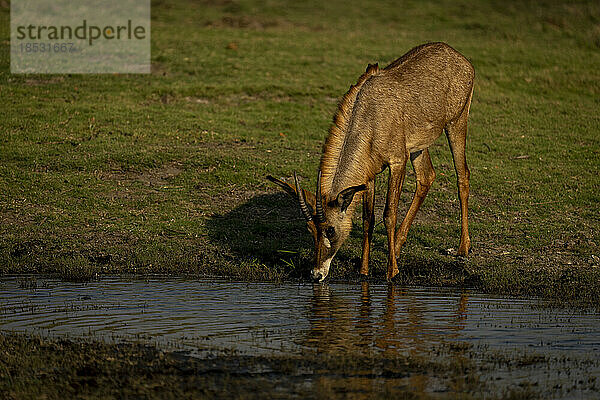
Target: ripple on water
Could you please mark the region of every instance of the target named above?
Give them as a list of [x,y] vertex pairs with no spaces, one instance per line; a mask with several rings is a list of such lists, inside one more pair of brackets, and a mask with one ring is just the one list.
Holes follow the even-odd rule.
[[449,342],[465,342],[497,349],[512,348],[540,349],[546,352],[564,351],[600,355],[600,320],[597,313],[542,307],[539,300],[485,295],[464,291],[401,287],[363,283],[319,285],[305,284],[238,283],[214,280],[198,281],[175,279],[124,280],[117,278],[107,278],[87,283],[69,283],[48,279],[34,289],[23,288],[21,277],[7,277],[0,284],[0,329],[12,331],[34,331],[57,335],[76,335],[87,334],[119,336],[140,335],[151,337],[159,342],[202,340],[214,345],[250,351],[309,348],[328,351],[335,349],[353,350],[368,349],[402,352],[428,352],[434,346]]

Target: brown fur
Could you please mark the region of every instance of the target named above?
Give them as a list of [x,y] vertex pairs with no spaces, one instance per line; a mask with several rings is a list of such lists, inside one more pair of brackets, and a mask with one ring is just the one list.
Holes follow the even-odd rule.
[[[431,54],[441,55],[446,58],[454,56],[465,63],[468,72],[473,72],[470,64],[465,58],[445,43],[429,43],[415,47],[382,70],[376,65],[369,65],[365,73],[360,76],[356,84],[351,86],[340,102],[324,146],[320,166],[322,173],[322,194],[329,200],[334,199],[338,192],[349,186],[365,183],[379,173],[387,160],[381,160],[374,152],[384,153],[386,149],[373,148],[375,135],[392,137],[384,144],[400,150],[416,150],[414,149],[398,149],[404,145],[403,140],[394,140],[398,136],[404,136],[405,132],[374,132],[360,117],[356,101],[360,94],[362,102],[370,101],[369,97],[384,89],[395,89],[389,84],[409,71],[412,75],[429,71],[420,71],[411,64],[429,63]],[[372,114],[366,119],[379,127],[395,125],[408,131],[415,123],[415,115],[408,115],[404,121],[390,121],[383,115],[373,117],[371,109],[363,114]],[[468,98],[472,90],[473,74],[465,80],[469,87],[465,89],[460,100],[453,94],[445,97],[454,101],[448,108],[457,110],[452,117],[457,117],[468,102]],[[389,101],[385,104],[377,104],[381,114],[396,110],[410,114],[405,107],[400,108],[394,107],[395,103],[401,106],[406,105],[408,98],[403,101]],[[428,135],[428,140],[422,145],[417,145],[418,149],[428,147],[432,135]],[[445,125],[437,126],[436,139],[442,131]],[[340,177],[340,175],[350,175],[348,170],[359,168],[350,176]],[[349,133],[357,133],[356,138],[349,138]],[[382,77],[381,82],[375,82],[374,77]],[[445,122],[451,118],[444,117],[439,119]],[[368,91],[363,87],[368,83]],[[351,159],[346,161],[344,157]]]
[[[321,178],[321,198],[316,200],[324,205],[324,217],[322,221],[312,219],[307,222],[315,240],[316,266],[312,273],[315,279],[322,280],[327,276],[331,261],[351,230],[353,210],[361,197],[354,194],[363,192],[363,222],[364,234],[361,273],[367,274],[370,245],[374,223],[374,176],[389,167],[390,173],[384,218],[388,239],[388,280],[398,273],[396,255],[406,240],[409,228],[435,177],[427,148],[445,131],[451,148],[457,173],[461,214],[461,236],[458,255],[467,255],[470,245],[468,230],[467,204],[469,191],[469,173],[465,157],[467,121],[473,91],[474,69],[467,59],[445,43],[429,43],[414,48],[383,69],[371,64],[340,101],[324,147],[320,164]],[[417,179],[417,186],[412,203],[400,227],[396,233],[397,210],[407,162],[411,159]]]
[[356,85],[351,85],[349,89],[338,104],[338,108],[333,117],[333,125],[329,128],[329,133],[323,148],[323,152],[320,164],[320,169],[323,175],[322,182],[322,192],[329,194],[331,191],[333,177],[336,171],[345,141],[346,133],[350,123],[355,102],[358,94],[363,85],[370,77],[379,73],[379,69],[378,64],[369,64],[365,72],[358,79]]

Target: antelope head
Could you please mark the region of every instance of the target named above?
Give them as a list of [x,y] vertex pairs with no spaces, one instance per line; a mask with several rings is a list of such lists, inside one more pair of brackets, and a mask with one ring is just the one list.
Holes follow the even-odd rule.
[[313,238],[315,247],[315,265],[310,274],[315,281],[321,282],[327,277],[332,259],[349,235],[352,225],[352,214],[349,208],[352,203],[355,194],[366,189],[365,185],[354,186],[343,190],[332,200],[326,199],[321,192],[321,171],[318,173],[316,196],[301,188],[294,171],[294,179],[295,187],[271,176],[266,177],[282,188],[290,195],[295,198],[306,221],[307,227]]

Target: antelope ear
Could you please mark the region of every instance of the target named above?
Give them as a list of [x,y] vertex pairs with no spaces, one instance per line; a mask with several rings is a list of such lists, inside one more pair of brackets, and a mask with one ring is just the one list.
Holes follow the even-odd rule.
[[[297,202],[298,197],[296,191],[295,187],[285,182],[270,175],[266,175],[266,179],[272,182],[280,187],[287,193]],[[316,196],[311,192],[305,189],[303,189],[306,201],[311,208],[315,211]]]
[[346,210],[352,202],[354,196],[357,192],[366,190],[367,189],[366,185],[362,184],[362,185],[355,186],[345,189],[339,193],[336,199],[338,206],[340,206],[341,212],[345,212]]

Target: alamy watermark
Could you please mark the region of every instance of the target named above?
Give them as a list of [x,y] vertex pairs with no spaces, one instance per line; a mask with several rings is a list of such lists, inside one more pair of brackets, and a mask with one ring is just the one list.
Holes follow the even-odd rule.
[[11,73],[150,73],[150,0],[11,0]]

